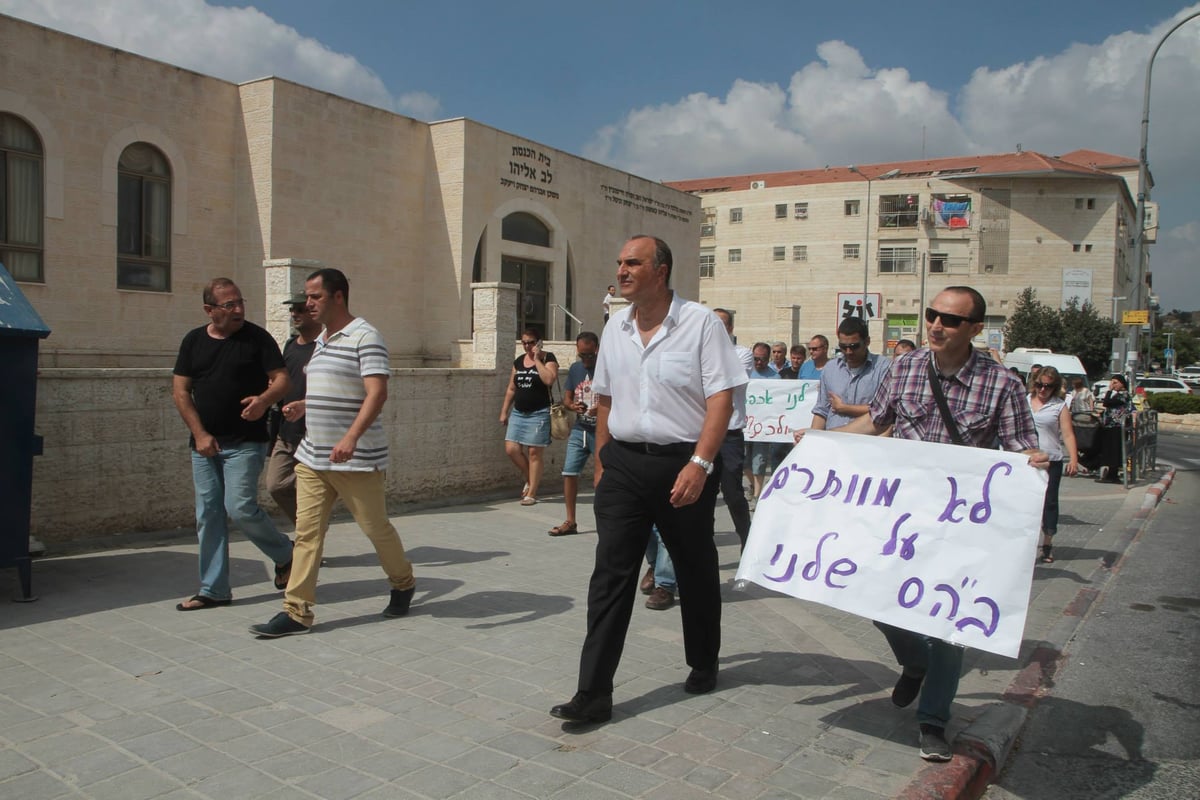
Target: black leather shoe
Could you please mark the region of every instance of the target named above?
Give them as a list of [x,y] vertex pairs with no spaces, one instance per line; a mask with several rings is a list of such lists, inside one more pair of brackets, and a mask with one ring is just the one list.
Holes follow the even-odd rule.
[[569,703],[554,706],[550,711],[551,716],[571,722],[582,723],[597,723],[610,721],[612,714],[612,694],[599,694],[592,696],[582,691],[576,693]]
[[925,675],[911,676],[902,673],[894,687],[891,697],[893,704],[901,708],[908,707],[919,694]]
[[717,681],[717,667],[705,670],[697,669],[692,669],[685,682],[684,687],[685,692],[692,694],[703,694],[711,692],[715,689]]

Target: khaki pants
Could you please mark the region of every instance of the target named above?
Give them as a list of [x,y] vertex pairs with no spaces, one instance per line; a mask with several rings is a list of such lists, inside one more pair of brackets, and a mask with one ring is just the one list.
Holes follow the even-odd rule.
[[385,473],[381,471],[317,471],[298,463],[295,469],[297,493],[297,522],[292,571],[285,595],[284,608],[291,618],[308,626],[312,626],[318,573],[333,503],[340,497],[360,527],[374,546],[392,589],[405,590],[415,585],[412,566],[406,555],[398,534],[387,515],[385,493]]

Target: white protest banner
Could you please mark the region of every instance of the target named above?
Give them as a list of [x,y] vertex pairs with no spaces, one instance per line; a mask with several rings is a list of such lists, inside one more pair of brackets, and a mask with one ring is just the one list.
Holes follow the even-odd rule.
[[743,433],[745,441],[772,442],[793,442],[793,431],[810,428],[812,424],[812,413],[819,391],[819,380],[752,379],[747,384],[746,412],[747,418]]
[[810,430],[779,467],[758,501],[750,535],[735,578],[954,643],[1013,657],[1019,652],[1026,618],[1047,474],[1029,465],[1027,456],[1003,451]]

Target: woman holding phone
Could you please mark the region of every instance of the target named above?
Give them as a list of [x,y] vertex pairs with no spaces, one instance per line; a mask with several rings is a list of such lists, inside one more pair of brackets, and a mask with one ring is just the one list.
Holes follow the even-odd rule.
[[551,444],[550,413],[551,399],[550,388],[557,380],[558,366],[554,353],[543,351],[540,335],[535,329],[527,328],[522,332],[521,341],[525,354],[515,359],[499,419],[500,423],[507,426],[505,442],[506,453],[526,482],[521,495],[521,505],[528,506],[536,504],[538,487],[543,470],[543,450]]

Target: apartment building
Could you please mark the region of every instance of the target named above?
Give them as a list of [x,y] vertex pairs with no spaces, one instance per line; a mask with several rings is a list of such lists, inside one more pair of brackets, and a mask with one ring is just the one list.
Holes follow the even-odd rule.
[[[734,311],[739,340],[805,342],[816,332],[832,337],[841,318],[854,313],[869,320],[875,349],[884,351],[899,338],[920,339],[922,309],[945,286],[966,284],[979,289],[988,301],[988,318],[978,343],[1003,349],[1001,331],[1021,290],[1032,285],[1041,301],[1057,307],[1072,298],[1091,303],[1106,316],[1115,309],[1114,297],[1140,298],[1146,273],[1132,264],[1131,231],[1136,219],[1137,160],[1082,149],[1058,157],[1020,150],[1014,153],[932,159],[679,181],[666,184],[697,195],[702,200],[698,269],[701,301]],[[1150,203],[1147,218],[1157,220],[1157,209]]]

